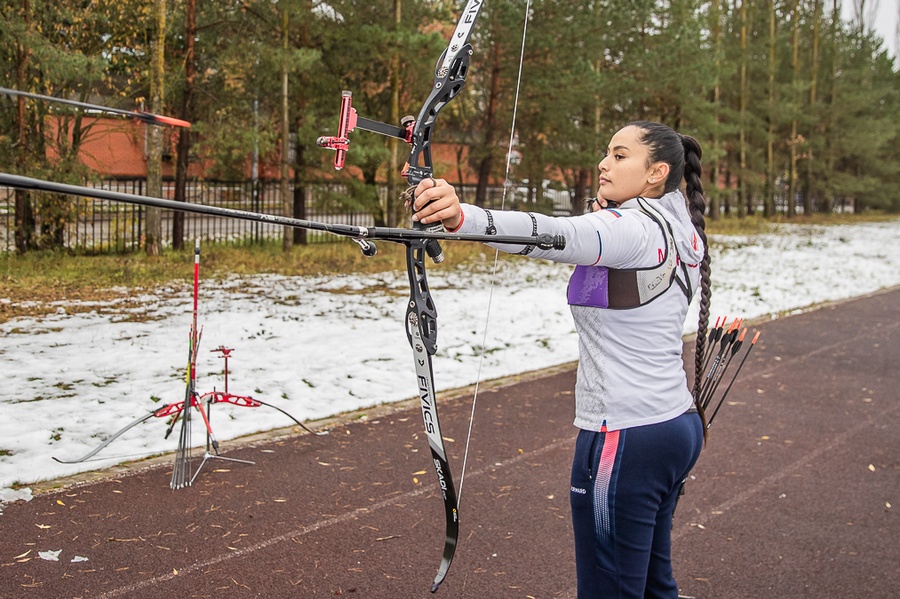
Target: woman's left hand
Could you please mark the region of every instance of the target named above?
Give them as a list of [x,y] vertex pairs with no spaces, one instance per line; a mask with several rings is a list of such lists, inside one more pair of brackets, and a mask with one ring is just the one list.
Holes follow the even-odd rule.
[[453,186],[443,179],[427,178],[419,183],[414,192],[413,211],[413,220],[426,224],[441,222],[445,228],[452,231],[460,227],[461,221],[461,213],[460,201]]

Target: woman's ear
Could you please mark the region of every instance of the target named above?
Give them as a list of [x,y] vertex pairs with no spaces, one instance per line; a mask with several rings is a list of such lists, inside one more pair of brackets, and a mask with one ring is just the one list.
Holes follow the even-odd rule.
[[651,166],[650,174],[648,176],[648,183],[655,184],[666,180],[670,171],[670,167],[668,163],[662,162],[658,162]]

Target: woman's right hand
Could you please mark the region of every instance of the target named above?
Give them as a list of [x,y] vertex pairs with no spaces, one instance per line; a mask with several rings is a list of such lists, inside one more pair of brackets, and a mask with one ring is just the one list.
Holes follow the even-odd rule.
[[447,230],[452,231],[458,229],[462,221],[462,214],[459,198],[454,189],[445,179],[427,178],[420,182],[414,191],[413,210],[413,220],[425,224],[431,224],[440,221]]
[[591,212],[596,212],[603,209],[610,208],[617,208],[619,204],[618,203],[609,201],[602,197],[601,191],[599,189],[596,198],[588,200],[590,207]]

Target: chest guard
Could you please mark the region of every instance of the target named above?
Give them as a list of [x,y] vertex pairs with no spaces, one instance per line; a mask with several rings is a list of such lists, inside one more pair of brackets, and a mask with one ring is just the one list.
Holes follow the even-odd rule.
[[673,233],[670,225],[655,207],[643,198],[637,197],[639,210],[650,217],[659,226],[665,240],[665,252],[661,262],[657,266],[635,269],[614,269],[602,266],[577,266],[570,278],[567,294],[569,304],[573,305],[611,309],[631,309],[646,305],[667,291],[676,281],[689,301],[693,295],[686,266],[682,261],[684,281],[677,277],[678,256]]

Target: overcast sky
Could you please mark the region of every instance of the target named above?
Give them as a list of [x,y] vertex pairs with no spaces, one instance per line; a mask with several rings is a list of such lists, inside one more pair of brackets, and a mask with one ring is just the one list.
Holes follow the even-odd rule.
[[[898,6],[899,0],[865,0],[865,20],[868,27],[875,30],[878,35],[885,41],[885,46],[896,59],[898,55],[897,40]],[[855,23],[854,7],[860,0],[842,0],[842,10],[845,19]]]

